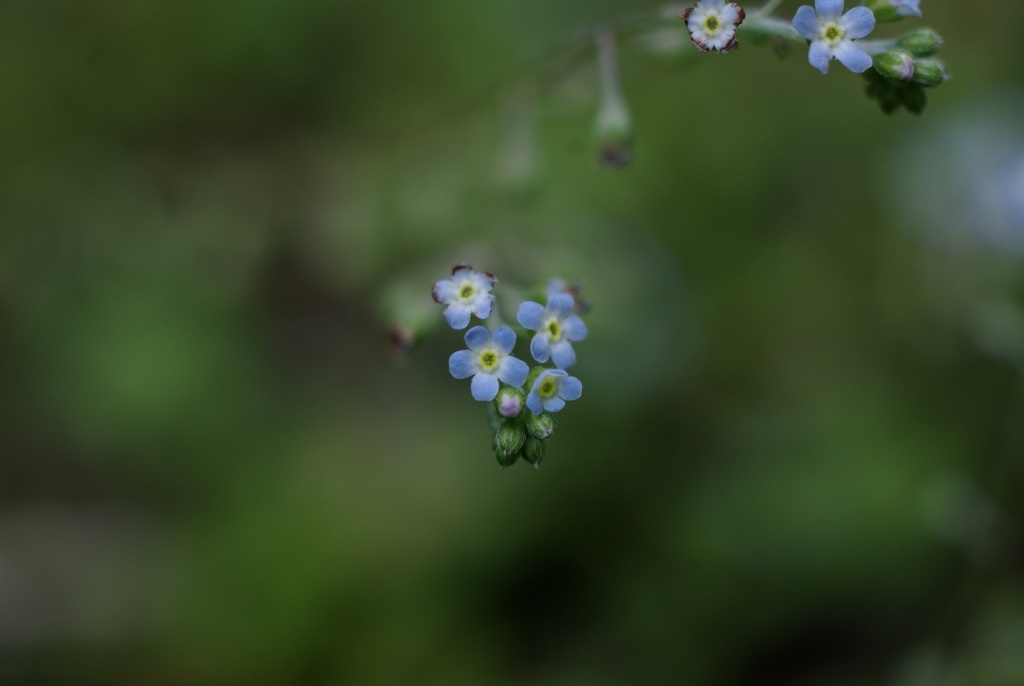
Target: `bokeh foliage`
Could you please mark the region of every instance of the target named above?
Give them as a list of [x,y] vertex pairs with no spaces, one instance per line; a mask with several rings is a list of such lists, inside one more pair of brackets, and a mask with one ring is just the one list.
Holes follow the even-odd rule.
[[[596,95],[593,66],[560,50],[603,22],[658,6],[623,2],[438,2],[395,6],[364,1],[11,1],[0,4],[0,592],[0,684],[401,684],[1024,684],[1022,549],[1021,256],[941,235],[907,197],[912,152],[943,150],[971,118],[1008,109],[1009,150],[1024,141],[1012,115],[1024,65],[1010,58],[1024,14],[1020,2],[922,3],[927,23],[943,34],[954,80],[935,92],[923,117],[880,115],[858,78],[837,67],[824,78],[800,54],[744,44],[734,53],[671,61],[623,45],[621,72],[638,133],[633,166],[617,171],[596,166],[590,127]],[[430,284],[461,259],[529,286],[553,275],[583,282],[592,307],[589,339],[578,347],[585,396],[565,410],[542,468],[499,470],[490,452],[484,411],[444,369],[461,337],[441,328],[399,363],[385,354],[392,288],[428,299]]]

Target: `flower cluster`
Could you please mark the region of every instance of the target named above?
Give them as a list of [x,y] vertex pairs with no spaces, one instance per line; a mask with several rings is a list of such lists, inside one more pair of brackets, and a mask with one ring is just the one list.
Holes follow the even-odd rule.
[[876,29],[876,23],[897,21],[909,17],[921,17],[920,0],[864,0],[864,4],[847,9],[845,0],[814,0],[813,5],[801,5],[789,21],[770,16],[781,0],[768,0],[749,13],[739,3],[722,0],[696,0],[695,5],[684,10],[679,17],[684,21],[692,43],[700,52],[730,52],[739,46],[737,32],[742,23],[744,31],[756,36],[805,42],[808,47],[807,60],[812,67],[826,74],[833,59],[854,73],[863,74],[868,82],[867,95],[878,101],[884,112],[891,112],[901,106],[917,114],[923,109],[926,97],[923,89],[939,85],[949,78],[946,66],[933,56],[941,45],[939,37],[929,29],[912,31],[896,39],[863,40]]
[[[500,325],[492,331],[482,324],[469,328],[464,338],[467,348],[453,353],[449,359],[449,372],[456,379],[471,378],[470,393],[475,400],[489,403],[491,423],[494,433],[493,446],[498,463],[509,467],[521,457],[538,467],[545,451],[545,442],[552,434],[556,425],[554,414],[582,395],[582,383],[566,371],[576,365],[576,354],[573,344],[587,338],[587,327],[579,315],[585,308],[561,281],[554,280],[546,292],[546,304],[527,300],[519,305],[515,317],[524,334],[531,330],[530,354],[538,364],[531,369],[527,363],[512,355],[518,335],[509,325]],[[435,282],[432,291],[434,301],[446,305],[444,318],[453,329],[465,329],[473,316],[486,321],[495,310],[495,297],[491,292],[498,281],[493,275],[475,270],[461,263],[452,270],[452,278]]]

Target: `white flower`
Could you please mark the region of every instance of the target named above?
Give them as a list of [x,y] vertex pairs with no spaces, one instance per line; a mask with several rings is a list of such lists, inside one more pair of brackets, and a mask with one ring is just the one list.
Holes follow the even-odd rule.
[[452,328],[458,330],[467,328],[472,314],[483,320],[489,316],[494,304],[494,296],[490,293],[497,279],[489,273],[476,272],[469,265],[461,264],[453,268],[452,279],[438,281],[433,285],[432,292],[434,301],[447,305],[444,315],[447,322]]
[[810,64],[824,74],[828,71],[829,62],[834,58],[855,73],[862,73],[872,66],[872,58],[852,41],[869,35],[875,26],[875,17],[871,10],[865,7],[856,7],[843,14],[844,0],[815,0],[815,7],[801,6],[797,11],[792,22],[794,28],[810,42],[808,59]]
[[726,4],[725,0],[699,0],[696,7],[686,9],[680,16],[686,23],[693,45],[703,52],[715,49],[722,53],[728,53],[739,45],[735,35],[736,29],[746,16],[743,8],[737,3]]

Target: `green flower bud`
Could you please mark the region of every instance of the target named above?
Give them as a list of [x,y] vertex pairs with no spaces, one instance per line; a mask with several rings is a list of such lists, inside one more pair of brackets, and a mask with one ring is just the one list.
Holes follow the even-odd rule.
[[522,457],[528,462],[532,464],[537,468],[543,458],[545,451],[545,445],[542,440],[529,436],[526,439],[522,452]]
[[874,69],[883,76],[891,80],[902,81],[910,80],[914,76],[915,66],[913,58],[909,53],[901,51],[890,51],[874,56],[873,61]]
[[866,93],[869,98],[876,100],[883,111],[888,114],[897,110],[901,107],[915,114],[920,114],[926,106],[926,96],[923,87],[912,81],[901,81],[889,79],[883,76],[875,69],[869,69],[862,74],[867,82]]
[[949,76],[948,72],[944,64],[940,60],[933,58],[923,58],[915,61],[915,72],[913,77],[913,81],[921,86],[932,87],[937,86],[948,80]]
[[495,453],[496,459],[499,465],[503,468],[511,466],[519,459],[521,453],[514,453],[510,455],[505,455],[501,450],[496,450]]
[[925,27],[913,30],[900,37],[897,41],[898,46],[918,57],[928,57],[934,55],[943,44],[942,38],[934,30]]
[[526,433],[521,422],[513,420],[507,420],[500,426],[495,434],[494,443],[496,453],[508,456],[518,453],[523,447],[526,437]]
[[525,407],[525,395],[522,390],[511,386],[503,386],[493,401],[495,410],[500,417],[507,418],[514,418],[519,416]]
[[536,415],[531,412],[526,414],[526,429],[530,436],[542,440],[547,439],[553,432],[557,424],[554,415],[548,412],[543,412],[539,415]]

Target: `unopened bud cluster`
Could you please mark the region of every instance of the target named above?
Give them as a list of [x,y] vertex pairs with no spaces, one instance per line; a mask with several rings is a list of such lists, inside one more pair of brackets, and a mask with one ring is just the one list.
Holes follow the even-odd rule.
[[[449,372],[456,379],[471,378],[470,391],[475,400],[489,403],[490,424],[493,432],[492,447],[499,466],[508,467],[521,458],[538,467],[545,453],[546,443],[556,428],[554,414],[582,395],[582,383],[566,371],[577,364],[574,343],[586,339],[588,331],[580,315],[584,309],[576,293],[556,279],[548,286],[545,304],[528,300],[519,304],[516,314],[519,332],[505,324],[492,330],[481,324],[470,328],[464,336],[467,349],[454,352],[449,359]],[[451,278],[435,282],[432,291],[434,301],[446,305],[444,318],[453,329],[466,329],[473,317],[486,321],[496,310],[496,299],[492,292],[497,280],[492,274],[477,271],[461,263],[453,269]],[[527,363],[512,355],[518,336],[534,331],[530,341],[530,354],[538,364],[531,369]]]

